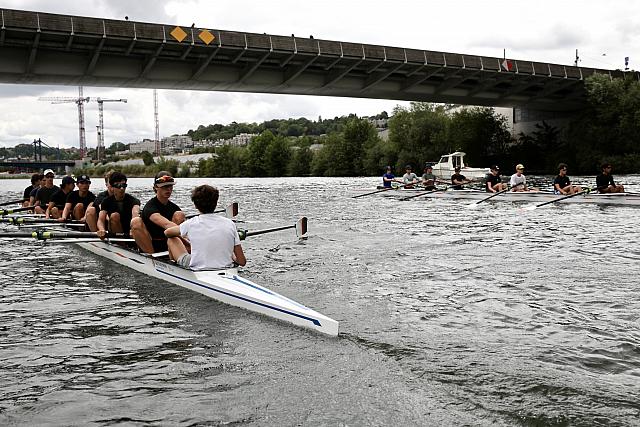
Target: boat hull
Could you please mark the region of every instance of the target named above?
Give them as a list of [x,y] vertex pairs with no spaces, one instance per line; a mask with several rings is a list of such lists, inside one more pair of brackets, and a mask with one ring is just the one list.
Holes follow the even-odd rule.
[[224,303],[256,312],[325,334],[333,336],[338,336],[338,322],[288,298],[239,276],[236,268],[219,270],[201,271],[193,271],[180,267],[174,263],[156,259],[122,247],[104,242],[83,242],[76,245],[81,248],[142,273],[191,290]]
[[[604,194],[595,193],[591,194],[586,194],[564,199],[559,203],[568,204],[596,204],[611,205],[640,206],[640,195],[624,193],[618,193]],[[487,202],[543,203],[557,200],[567,196],[554,194],[547,192],[505,192],[490,199]],[[479,201],[492,195],[492,193],[476,190],[448,190],[426,194],[414,200],[427,199],[438,199]],[[427,192],[423,189],[401,189],[384,192],[380,194],[398,198],[402,198]]]

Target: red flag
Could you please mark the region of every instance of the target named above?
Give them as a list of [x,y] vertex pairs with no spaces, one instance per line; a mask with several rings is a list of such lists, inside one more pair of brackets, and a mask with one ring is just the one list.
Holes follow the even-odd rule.
[[513,64],[509,61],[506,59],[505,58],[501,64],[504,70],[507,71],[511,71],[513,67]]

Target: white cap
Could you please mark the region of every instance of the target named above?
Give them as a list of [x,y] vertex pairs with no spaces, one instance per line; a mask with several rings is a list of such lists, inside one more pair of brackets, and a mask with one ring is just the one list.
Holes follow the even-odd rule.
[[48,169],[44,171],[43,175],[51,174],[55,175],[55,173],[52,169]]

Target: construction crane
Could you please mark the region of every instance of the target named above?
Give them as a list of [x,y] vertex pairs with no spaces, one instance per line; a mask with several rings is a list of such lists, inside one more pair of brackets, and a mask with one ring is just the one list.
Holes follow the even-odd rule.
[[79,93],[77,98],[69,97],[40,97],[39,101],[48,101],[53,104],[70,103],[72,102],[77,104],[78,108],[79,132],[79,147],[81,160],[85,157],[86,153],[85,125],[84,114],[84,103],[90,102],[90,97],[83,97],[83,89],[81,85],[77,88]]
[[103,110],[103,106],[104,102],[122,102],[127,103],[127,99],[107,99],[97,98],[96,101],[98,104],[99,113],[99,117],[98,136],[96,158],[98,161],[101,160],[104,155],[104,129]]

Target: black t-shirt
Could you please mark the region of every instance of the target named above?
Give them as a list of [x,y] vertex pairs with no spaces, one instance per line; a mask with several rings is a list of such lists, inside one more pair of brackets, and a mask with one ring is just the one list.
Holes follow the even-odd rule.
[[141,216],[144,221],[145,225],[153,240],[165,240],[164,229],[151,221],[150,218],[154,213],[158,213],[170,221],[171,221],[174,213],[181,210],[177,205],[169,200],[165,206],[155,197],[148,201],[143,210]]
[[74,209],[77,203],[82,203],[85,209],[95,200],[95,195],[89,191],[84,197],[80,197],[78,189],[68,194],[66,201],[66,203],[72,203],[71,209]]
[[30,199],[30,195],[35,186],[31,185],[26,188],[25,189],[23,195],[23,200],[25,201],[29,201]]
[[132,219],[132,210],[134,206],[140,205],[140,201],[136,198],[130,195],[125,193],[123,200],[119,201],[112,195],[103,200],[100,206],[101,210],[106,211],[109,215],[117,211],[120,215],[120,220],[124,233],[127,234],[130,229],[130,223]]
[[65,204],[66,204],[67,196],[71,193],[66,193],[60,189],[55,193],[51,196],[50,202],[54,202],[54,206],[58,208],[59,209],[63,209]]
[[494,175],[490,173],[486,177],[485,188],[488,192],[489,190],[489,183],[491,183],[492,187],[496,185],[497,184],[501,183],[501,177],[498,175]]
[[51,200],[53,195],[61,189],[55,185],[51,188],[43,187],[39,188],[35,194],[35,198],[36,202],[40,201],[39,206],[45,209]]
[[[462,181],[466,180],[466,177],[463,175],[459,173],[455,173],[451,176],[451,180],[453,184],[454,180],[458,181]],[[452,188],[456,190],[459,190],[463,188],[461,185],[454,185]]]
[[601,174],[596,177],[596,185],[599,190],[603,190],[607,188],[609,186],[615,186],[614,180],[612,175],[607,175]]
[[93,205],[96,209],[98,211],[100,210],[100,206],[104,200],[108,197],[109,197],[109,194],[107,190],[105,190],[97,194],[96,196]]
[[555,188],[555,184],[559,184],[559,188],[563,189],[569,185],[570,185],[570,180],[568,176],[562,176],[558,175],[554,180],[554,190]]

